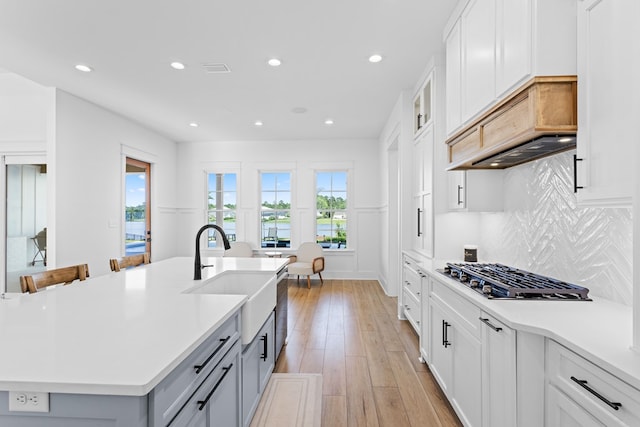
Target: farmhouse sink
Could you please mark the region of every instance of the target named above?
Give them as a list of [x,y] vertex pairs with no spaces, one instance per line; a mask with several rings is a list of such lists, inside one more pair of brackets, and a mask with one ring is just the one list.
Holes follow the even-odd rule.
[[249,344],[253,339],[275,307],[277,291],[275,274],[262,272],[250,272],[226,271],[187,290],[183,293],[202,294],[224,294],[245,295],[249,297],[241,309],[242,344]]

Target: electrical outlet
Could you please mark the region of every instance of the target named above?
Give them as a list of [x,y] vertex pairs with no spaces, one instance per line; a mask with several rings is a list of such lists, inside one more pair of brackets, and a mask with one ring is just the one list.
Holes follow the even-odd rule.
[[49,393],[43,392],[19,392],[11,391],[9,394],[9,411],[22,412],[49,412]]

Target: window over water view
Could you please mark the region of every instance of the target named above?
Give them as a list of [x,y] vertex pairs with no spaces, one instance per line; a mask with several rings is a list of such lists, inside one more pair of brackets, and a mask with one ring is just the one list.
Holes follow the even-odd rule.
[[331,172],[317,172],[316,179],[317,194],[316,199],[316,241],[325,248],[340,249],[345,249],[347,246],[347,171],[333,171]]
[[274,173],[261,173],[261,247],[265,248],[272,247],[291,247],[291,174],[287,172],[278,172]]
[[[217,225],[222,227],[230,242],[236,240],[236,215],[237,193],[237,179],[235,173],[218,174],[214,173],[209,173],[207,178],[208,182],[208,223]],[[217,247],[218,243],[217,237],[218,233],[214,230],[208,230],[208,247],[213,248]]]

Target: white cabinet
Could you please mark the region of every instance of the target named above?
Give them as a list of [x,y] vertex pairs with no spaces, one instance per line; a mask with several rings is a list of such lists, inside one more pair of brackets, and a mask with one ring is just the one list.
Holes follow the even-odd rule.
[[639,143],[634,123],[640,114],[636,71],[640,66],[640,51],[637,44],[630,41],[640,38],[637,21],[640,11],[639,1],[633,0],[585,0],[577,2],[578,29],[578,100],[577,175],[576,179],[577,195],[579,203],[593,205],[630,205],[633,188],[633,163],[630,155]]
[[425,275],[418,269],[416,260],[404,254],[403,261],[403,279],[401,305],[401,316],[407,319],[418,335],[420,336],[421,332],[421,323],[422,319],[421,314],[422,282]]
[[244,348],[242,354],[242,411],[243,421],[242,425],[247,426],[249,425],[256,410],[263,392],[272,373],[275,366],[275,313],[272,313],[255,337],[253,341]]
[[433,257],[433,168],[434,134],[432,125],[428,125],[419,137],[415,140],[412,153],[413,161],[413,170],[414,188],[413,194],[415,218],[413,233],[414,238],[413,249],[428,257]]
[[453,211],[460,210],[464,211],[487,212],[497,212],[503,210],[503,170],[469,170],[465,171],[447,171],[448,186],[447,188],[448,210]]
[[[516,332],[483,311],[479,319],[482,323],[482,417],[484,426],[499,427],[511,427],[517,425],[515,397],[516,393]],[[506,405],[505,402],[512,402]]]
[[430,299],[430,344],[431,350],[430,369],[451,403],[454,409],[464,424],[470,426],[478,426],[482,425],[481,366],[480,318],[480,310],[475,306],[456,294],[444,284],[436,280],[432,280]]
[[548,75],[576,75],[575,54],[575,0],[469,0],[459,16],[453,16],[444,32],[446,55],[446,136],[452,136],[467,123],[495,104],[505,95],[533,76]]
[[531,0],[496,0],[496,52],[495,95],[499,97],[507,93],[527,76],[531,74],[531,45],[532,41],[531,24]]
[[414,97],[413,112],[413,124],[414,136],[420,132],[430,123],[433,116],[432,112],[433,108],[432,95],[432,77],[430,74],[423,83],[422,83]]
[[552,340],[547,339],[547,345],[546,368],[547,372],[546,393],[546,408],[545,413],[547,425],[612,426],[640,426],[640,391],[630,386],[621,380]]
[[461,115],[461,101],[462,91],[461,87],[462,71],[461,30],[461,23],[458,19],[451,29],[445,40],[446,57],[445,61],[446,71],[446,110],[446,131],[447,135],[452,134],[459,126],[462,122]]
[[482,110],[494,99],[495,93],[495,0],[471,0],[461,15],[462,34],[461,44],[462,52],[462,109],[461,113],[463,122],[471,118],[478,112]]

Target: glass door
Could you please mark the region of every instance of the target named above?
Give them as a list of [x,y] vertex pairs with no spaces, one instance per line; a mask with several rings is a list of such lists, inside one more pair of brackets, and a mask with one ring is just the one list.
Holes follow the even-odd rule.
[[[44,158],[12,158],[8,156],[3,159],[5,172],[4,179],[5,220],[3,225],[5,238],[4,255],[5,273],[0,291],[11,293],[20,293],[19,276],[28,275],[47,269],[47,168]],[[29,161],[34,161],[34,163],[25,163]]]
[[145,162],[126,157],[125,188],[125,255],[132,255],[147,252],[151,255],[151,229],[150,206],[150,164]]

